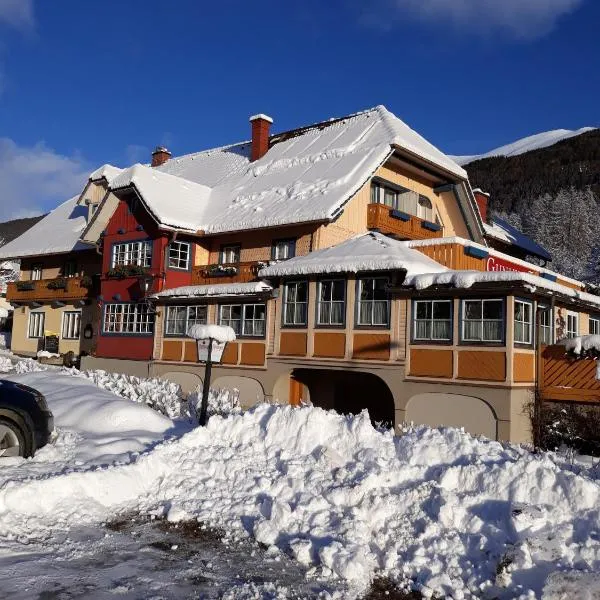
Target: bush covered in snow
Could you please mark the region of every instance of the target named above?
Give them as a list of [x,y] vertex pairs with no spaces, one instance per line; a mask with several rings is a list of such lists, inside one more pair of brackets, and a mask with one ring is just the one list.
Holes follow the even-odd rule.
[[144,404],[171,418],[187,416],[187,407],[182,395],[182,391],[179,385],[163,379],[153,378],[144,378],[118,373],[110,373],[102,370],[82,371],[64,368],[63,372],[71,375],[88,379],[100,388],[111,392],[125,399]]
[[[234,388],[233,390],[225,389],[211,389],[209,390],[208,405],[208,413],[209,417],[214,415],[225,416],[232,414],[241,414],[242,411],[239,400],[239,390]],[[202,387],[198,386],[193,392],[188,395],[188,411],[191,418],[198,420],[200,415],[202,396]]]
[[13,370],[14,367],[11,360],[9,358],[2,356],[0,356],[0,373],[6,373]]

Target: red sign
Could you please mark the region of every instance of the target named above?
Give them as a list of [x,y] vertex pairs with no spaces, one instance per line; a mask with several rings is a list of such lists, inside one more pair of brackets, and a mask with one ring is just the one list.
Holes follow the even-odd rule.
[[494,272],[504,271],[523,272],[534,274],[538,274],[537,272],[531,269],[521,265],[513,263],[497,257],[493,256],[489,256],[486,263],[486,270]]

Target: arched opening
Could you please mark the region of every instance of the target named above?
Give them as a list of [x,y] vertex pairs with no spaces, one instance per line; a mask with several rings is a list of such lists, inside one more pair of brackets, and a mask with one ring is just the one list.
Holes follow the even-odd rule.
[[239,394],[239,401],[242,409],[247,409],[252,407],[259,403],[264,401],[265,395],[262,385],[256,380],[251,378],[238,376],[221,376],[211,382],[211,389],[216,390],[228,390],[233,393],[236,389]]
[[366,408],[373,423],[382,423],[390,427],[394,426],[395,416],[395,406],[393,396],[386,383],[380,378],[372,373],[315,369],[295,369],[292,374],[295,379],[308,388],[312,404],[326,409],[332,409],[343,414],[357,414]]
[[439,393],[423,393],[411,397],[406,406],[405,421],[417,424],[427,425],[433,427],[445,426],[454,427],[461,427],[473,435],[482,435],[491,439],[497,439],[497,418],[490,406],[479,398],[459,394]]

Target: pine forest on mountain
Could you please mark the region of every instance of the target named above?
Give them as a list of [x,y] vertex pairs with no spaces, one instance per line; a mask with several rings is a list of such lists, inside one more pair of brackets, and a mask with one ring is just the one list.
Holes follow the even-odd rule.
[[600,284],[600,225],[597,215],[600,192],[600,130],[595,130],[560,142],[552,146],[510,157],[493,157],[475,161],[465,166],[473,188],[479,187],[490,194],[490,208],[492,213],[510,222],[548,250],[554,258],[549,267],[572,277]]

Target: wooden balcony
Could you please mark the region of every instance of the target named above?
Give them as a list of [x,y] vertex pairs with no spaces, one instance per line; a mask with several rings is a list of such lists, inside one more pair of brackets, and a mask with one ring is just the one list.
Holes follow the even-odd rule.
[[6,299],[10,302],[15,303],[44,302],[51,302],[55,301],[70,302],[85,299],[91,295],[93,286],[90,277],[75,277],[71,278],[65,278],[45,279],[33,281],[22,281],[8,283]]
[[263,263],[256,261],[227,264],[211,265],[203,265],[193,267],[191,281],[192,285],[210,285],[232,283],[244,283],[253,281],[258,278],[258,271],[267,264],[267,260]]
[[443,231],[442,227],[436,224],[406,213],[392,209],[388,206],[381,204],[369,204],[367,208],[367,228],[370,230],[375,230],[387,235],[390,235],[402,240],[418,240],[423,239],[438,238],[443,236]]

